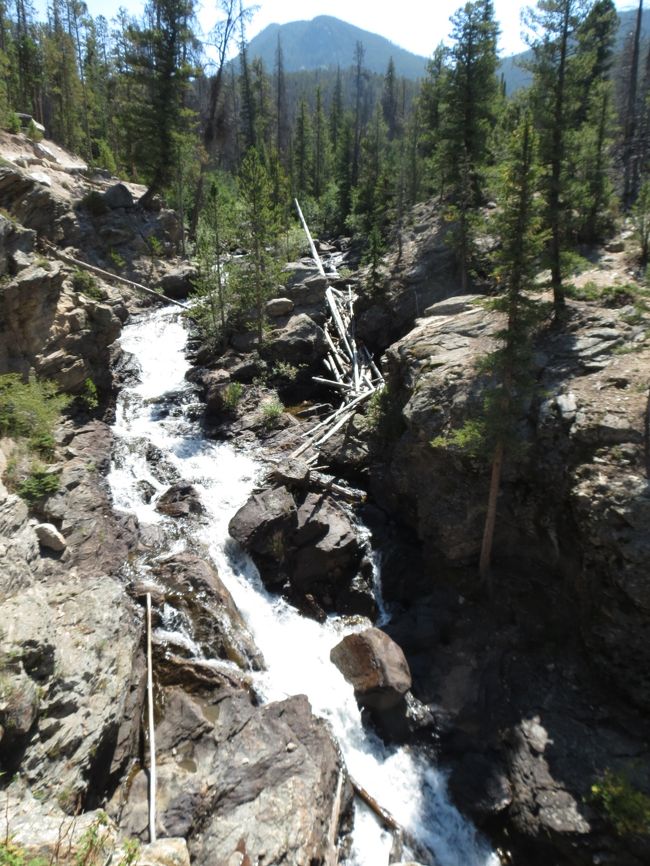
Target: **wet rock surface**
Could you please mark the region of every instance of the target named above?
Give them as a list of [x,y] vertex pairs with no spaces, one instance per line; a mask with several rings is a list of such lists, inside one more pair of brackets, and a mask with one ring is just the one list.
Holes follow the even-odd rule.
[[196,555],[185,553],[169,557],[155,565],[153,573],[164,589],[156,592],[156,608],[159,612],[163,604],[171,605],[190,624],[191,636],[206,658],[219,658],[236,663],[242,670],[259,669],[263,666],[263,660],[229,592],[220,579],[215,568]]
[[[177,689],[166,690],[163,718],[157,727],[156,737],[161,756],[159,766],[158,820],[160,833],[186,837],[193,864],[228,863],[236,853],[246,854],[252,862],[291,863],[300,866],[326,862],[333,849],[332,840],[338,837],[340,828],[349,817],[351,795],[339,754],[323,722],[313,716],[306,698],[300,696],[256,709],[245,694],[225,690],[206,696],[190,696]],[[121,826],[133,835],[144,836],[147,824],[147,776],[141,771],[133,779],[125,802],[114,805],[121,810]]]
[[382,710],[390,709],[400,703],[412,684],[411,676],[408,664],[400,647],[386,634],[379,629],[373,628],[347,636],[331,650],[330,658],[343,674],[347,681],[353,685],[357,699],[362,706],[369,709]]
[[263,581],[271,589],[280,590],[302,610],[319,619],[323,610],[374,615],[376,609],[372,600],[372,572],[363,574],[360,570],[363,553],[363,545],[349,510],[325,492],[304,490],[299,481],[295,491],[283,485],[269,488],[252,496],[230,521],[229,533],[253,555]]
[[204,509],[202,505],[197,491],[192,485],[184,482],[178,482],[166,490],[156,502],[156,510],[163,514],[175,518],[189,517],[191,515],[197,515],[203,513]]

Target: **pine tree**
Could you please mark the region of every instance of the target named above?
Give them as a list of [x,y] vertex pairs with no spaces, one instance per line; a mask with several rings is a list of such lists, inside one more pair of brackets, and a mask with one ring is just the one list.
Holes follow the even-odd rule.
[[244,152],[257,146],[257,137],[256,108],[255,104],[250,66],[248,59],[248,52],[242,25],[240,41],[240,81],[241,103],[241,127]]
[[388,65],[384,80],[381,102],[382,106],[383,117],[387,127],[388,141],[392,141],[398,133],[399,129],[398,102],[398,86],[394,62],[391,55]]
[[339,144],[339,136],[343,120],[344,109],[343,108],[343,93],[340,65],[337,69],[337,74],[330,108],[329,121],[329,128],[331,145],[334,153],[337,152]]
[[637,161],[635,157],[639,108],[637,96],[638,88],[638,73],[640,53],[640,44],[643,16],[643,0],[639,0],[637,15],[632,47],[632,54],[629,75],[626,85],[627,97],[623,122],[622,160],[624,172],[623,187],[623,205],[628,209],[634,200],[639,185]]
[[265,320],[265,303],[271,297],[278,281],[279,267],[273,251],[278,235],[278,215],[272,199],[272,183],[257,150],[250,149],[243,160],[239,177],[239,187],[242,209],[242,239],[248,251],[248,260],[238,285],[242,303],[252,308],[257,330],[258,345],[262,345]]
[[539,0],[537,10],[528,10],[526,22],[534,35],[531,45],[534,57],[531,66],[534,77],[533,89],[537,128],[541,136],[540,146],[542,161],[547,168],[545,188],[547,219],[551,234],[550,251],[551,282],[556,313],[560,313],[565,306],[565,294],[562,279],[561,256],[566,217],[566,201],[563,195],[566,185],[565,165],[567,132],[571,128],[570,79],[571,63],[578,50],[577,32],[586,10],[586,0]]
[[575,37],[576,45],[575,51],[567,62],[566,95],[564,102],[565,136],[564,158],[561,174],[565,212],[563,233],[569,243],[576,241],[592,243],[601,240],[611,225],[611,204],[613,192],[610,176],[614,126],[612,88],[609,75],[613,59],[613,46],[618,23],[616,11],[612,0],[596,0],[585,17],[578,26]]
[[352,183],[356,184],[358,178],[360,154],[361,150],[361,141],[364,125],[363,109],[364,101],[364,90],[365,78],[364,65],[365,49],[361,41],[357,41],[355,46],[354,55],[354,135],[352,161]]
[[275,68],[276,116],[276,150],[285,168],[288,164],[289,139],[290,135],[289,128],[287,99],[286,82],[284,67],[284,56],[280,37],[278,33]]
[[299,105],[296,120],[293,147],[293,170],[292,175],[294,194],[300,199],[311,195],[312,164],[311,162],[313,149],[311,124],[306,102],[303,98]]
[[336,203],[335,230],[340,232],[345,229],[346,220],[352,209],[353,169],[354,137],[354,120],[350,114],[344,114],[338,138],[338,146],[335,154],[336,182]]
[[441,126],[436,157],[439,165],[444,166],[445,177],[444,182],[450,202],[447,215],[455,223],[450,236],[458,265],[462,291],[467,290],[474,245],[474,228],[477,208],[484,198],[485,169],[489,158],[488,148],[491,129],[495,120],[498,91],[496,47],[498,32],[491,0],[477,0],[466,4],[452,16],[452,36],[454,40],[448,56],[448,69],[444,77],[444,108],[441,112]]
[[141,201],[144,206],[173,180],[176,162],[176,138],[187,130],[191,123],[191,116],[185,109],[189,81],[194,70],[193,62],[196,49],[196,42],[192,28],[194,15],[193,0],[150,0],[145,9],[145,18],[142,26],[130,25],[128,29],[130,60],[129,73],[137,86],[131,94],[139,99],[133,99],[128,109],[131,116],[130,126],[139,125],[139,140],[138,161],[148,179],[148,188]]
[[15,0],[16,6],[15,37],[15,49],[17,68],[17,91],[12,99],[15,109],[33,114],[39,121],[43,123],[43,113],[40,98],[40,88],[42,76],[42,58],[36,36],[36,30],[33,20],[34,16],[33,7],[30,0]]
[[498,90],[496,49],[498,32],[491,0],[478,0],[467,4],[452,15],[452,46],[449,52],[449,70],[446,83],[444,122],[445,155],[449,162],[449,180],[452,186],[460,181],[462,176],[469,172],[473,203],[478,204],[483,198],[483,171],[488,158],[489,133],[495,120]]
[[45,87],[48,98],[50,111],[46,118],[52,137],[72,152],[80,150],[84,138],[80,108],[83,104],[82,89],[77,66],[75,45],[66,25],[67,10],[63,0],[53,0],[51,7],[51,16],[43,41],[43,54]]
[[207,338],[225,348],[228,330],[228,318],[232,302],[232,281],[229,277],[228,252],[234,237],[234,226],[236,218],[236,204],[231,185],[225,177],[218,176],[212,180],[198,225],[196,249],[198,276],[193,294],[193,317]]
[[329,165],[329,144],[326,118],[323,105],[320,85],[316,91],[316,105],[313,128],[312,182],[312,189],[314,197],[319,200],[324,193],[326,184]]
[[446,160],[436,159],[443,138],[442,123],[448,80],[448,50],[443,44],[439,44],[427,65],[427,75],[422,83],[418,103],[418,118],[421,122],[419,145],[423,154],[431,161],[431,173],[437,180],[436,186],[440,193],[444,192],[446,176]]
[[496,384],[486,397],[484,422],[492,451],[491,477],[479,568],[482,579],[489,582],[491,558],[499,492],[504,459],[508,450],[516,450],[519,444],[516,429],[531,386],[531,327],[536,318],[535,304],[524,293],[533,287],[543,241],[541,222],[535,197],[536,181],[535,144],[532,116],[525,111],[512,137],[510,151],[502,171],[502,185],[498,200],[500,207],[496,219],[496,229],[500,244],[494,275],[498,285],[503,286],[503,295],[492,305],[495,309],[504,311],[507,323],[500,335],[502,346],[486,359],[485,367],[492,370]]

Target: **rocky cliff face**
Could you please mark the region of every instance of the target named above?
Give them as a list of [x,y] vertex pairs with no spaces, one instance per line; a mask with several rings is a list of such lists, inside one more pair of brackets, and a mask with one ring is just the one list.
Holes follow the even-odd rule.
[[[648,402],[646,377],[650,362],[644,322],[638,322],[629,307],[611,310],[574,302],[564,328],[550,327],[540,335],[535,359],[537,384],[521,422],[521,435],[527,444],[526,457],[508,463],[500,500],[495,547],[497,561],[544,572],[549,598],[575,598],[585,639],[614,682],[641,706],[650,706],[649,661],[646,625],[650,611],[646,577],[648,516],[646,423]],[[426,555],[453,564],[475,563],[480,547],[489,479],[487,466],[472,461],[456,447],[430,444],[480,412],[485,380],[476,373],[475,362],[493,347],[500,320],[471,299],[437,305],[409,334],[389,349],[387,359],[391,387],[403,404],[402,416],[407,430],[396,444],[387,473],[396,502],[423,542]]]

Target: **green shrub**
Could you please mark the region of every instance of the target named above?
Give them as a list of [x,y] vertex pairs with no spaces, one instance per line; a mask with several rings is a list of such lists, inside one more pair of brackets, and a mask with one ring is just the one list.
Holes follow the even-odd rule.
[[87,271],[77,268],[74,273],[72,279],[72,284],[75,291],[84,294],[92,299],[99,301],[105,300],[105,294],[98,284],[97,279]]
[[435,437],[430,442],[430,446],[435,449],[451,447],[475,459],[485,459],[486,455],[489,450],[489,437],[484,419],[467,419],[460,428],[452,429],[448,434]]
[[116,251],[112,248],[109,252],[109,258],[113,266],[117,270],[122,270],[126,263],[125,259]]
[[650,834],[650,797],[637,789],[624,774],[607,770],[599,781],[591,786],[592,801],[602,809],[618,835],[639,834]]
[[52,436],[55,426],[58,422],[62,412],[72,399],[66,395],[59,394],[55,383],[45,380],[40,380],[32,376],[26,383],[18,373],[0,375],[0,435],[4,435],[27,439],[35,450],[52,451],[54,443]]
[[223,401],[224,405],[228,410],[233,411],[237,406],[242,398],[244,389],[242,383],[234,381],[228,384],[224,390],[223,395]]
[[592,264],[586,259],[574,251],[562,251],[560,262],[562,275],[564,278],[577,275],[591,268]]
[[11,112],[8,116],[7,121],[7,128],[10,133],[14,134],[18,134],[21,129],[21,125],[20,120],[15,112]]
[[624,284],[616,284],[605,287],[602,291],[601,295],[605,305],[611,307],[621,307],[636,303],[640,296],[645,294],[639,287],[631,283]]
[[87,378],[84,382],[83,390],[79,397],[89,411],[95,410],[99,404],[98,392],[95,384],[91,378]]
[[299,367],[288,362],[283,361],[279,361],[272,367],[272,375],[292,382],[296,380],[299,372]]
[[43,134],[37,127],[33,119],[31,119],[29,124],[26,130],[26,134],[29,139],[35,142],[41,141],[43,138]]
[[565,285],[565,293],[568,297],[584,301],[591,301],[599,299],[601,292],[597,285],[594,281],[591,280],[586,282],[583,286],[577,287],[571,283]]
[[268,428],[275,426],[284,412],[284,406],[280,400],[276,396],[262,405],[263,425]]
[[113,152],[105,139],[99,139],[95,142],[98,154],[95,161],[96,165],[107,170],[114,176],[117,172],[117,164]]
[[48,468],[35,462],[31,467],[29,475],[19,483],[17,491],[20,496],[32,505],[46,496],[56,492],[59,488],[60,480],[58,474],[48,470]]
[[146,240],[150,254],[154,258],[161,258],[164,248],[163,242],[155,235],[152,234],[146,238]]
[[24,849],[18,846],[14,845],[10,839],[6,839],[0,842],[0,866],[48,866],[48,861],[42,858],[28,858]]

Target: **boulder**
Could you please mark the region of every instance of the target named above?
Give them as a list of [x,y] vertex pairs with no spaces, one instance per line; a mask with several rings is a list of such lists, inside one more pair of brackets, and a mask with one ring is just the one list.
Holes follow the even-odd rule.
[[46,263],[40,260],[21,270],[4,286],[0,302],[0,368],[10,369],[27,374],[31,368],[41,377],[54,379],[63,390],[77,394],[87,379],[92,379],[98,389],[107,389],[110,385],[110,346],[121,331],[121,323],[110,306],[77,294],[66,279],[66,272],[61,262],[54,261]]
[[42,796],[36,798],[18,780],[3,792],[3,808],[0,817],[0,834],[3,840],[12,840],[8,850],[13,851],[14,846],[22,852],[18,862],[33,863],[55,863],[59,866],[74,866],[88,860],[88,843],[90,838],[97,838],[97,843],[92,855],[102,862],[112,861],[111,855],[118,847],[118,835],[116,826],[101,809],[69,816],[59,807],[54,799],[45,802]]
[[298,458],[292,458],[290,457],[285,459],[271,470],[270,475],[271,479],[277,483],[285,486],[289,488],[295,487],[302,488],[307,486],[309,481],[311,471],[309,464]]
[[373,710],[387,710],[398,705],[412,684],[409,666],[400,647],[384,632],[375,627],[361,632],[348,635],[331,650],[330,658],[343,674],[346,680],[353,685],[357,699],[361,706]]
[[[252,555],[267,587],[276,589],[284,586],[291,599],[301,610],[318,612],[316,619],[320,618],[320,608],[329,611],[338,610],[337,603],[348,613],[365,614],[374,610],[370,589],[362,578],[357,579],[363,548],[351,516],[347,510],[323,493],[305,491],[307,474],[299,462],[295,468],[296,480],[287,479],[284,486],[269,489],[252,497],[233,518],[228,530]],[[288,487],[295,490],[298,506]]]
[[10,665],[5,665],[0,682],[0,756],[5,767],[14,766],[14,759],[22,742],[30,732],[38,716],[39,708],[39,699],[36,684],[24,671],[21,665],[15,666],[13,672]]
[[[161,703],[161,715],[156,732],[158,756],[158,832],[187,839],[192,863],[202,866],[234,862],[290,863],[300,866],[326,862],[336,854],[336,841],[343,822],[348,820],[352,791],[347,783],[343,785],[340,811],[335,807],[340,780],[346,780],[342,760],[325,722],[313,716],[307,699],[303,695],[255,708],[242,692],[222,691],[211,698],[185,695],[178,688],[166,688]],[[144,839],[147,833],[147,774],[140,769],[111,805],[110,812],[121,810],[121,829]],[[245,860],[231,860],[239,854],[245,855]]]
[[50,187],[52,186],[52,181],[50,175],[44,172],[38,171],[33,171],[28,174],[28,177],[45,186]]
[[[361,547],[355,527],[346,511],[336,505],[323,494],[308,493],[297,513],[297,530],[292,540],[297,549],[291,571],[291,583],[302,594],[311,593],[320,599],[325,600],[327,585],[339,588],[349,585],[356,574],[361,556]],[[331,610],[333,604],[333,597],[325,606]]]
[[160,278],[159,283],[164,295],[175,300],[183,300],[187,298],[190,293],[194,288],[198,273],[197,269],[190,265],[180,265],[177,267],[168,271]]
[[163,493],[156,503],[156,510],[168,516],[175,518],[181,518],[188,517],[193,514],[200,514],[204,512],[204,508],[200,500],[199,494],[191,484],[182,481],[174,484]]
[[157,608],[166,602],[182,614],[189,627],[191,639],[199,646],[205,658],[212,659],[218,658],[234,662],[243,670],[260,669],[263,665],[263,660],[230,593],[221,580],[215,568],[208,562],[193,554],[181,553],[173,556],[156,565],[153,572],[163,590],[158,589]]
[[464,312],[477,305],[484,297],[480,295],[471,295],[458,296],[437,302],[426,308],[423,314],[424,317],[443,316],[449,316]]
[[327,351],[327,344],[323,330],[307,314],[299,314],[291,317],[284,328],[272,333],[268,341],[263,347],[262,354],[265,359],[273,361],[280,360],[286,363],[296,364],[314,364],[322,359]]
[[67,544],[65,539],[55,526],[48,523],[36,525],[35,531],[39,541],[42,546],[59,553],[65,549]]
[[23,225],[52,241],[67,244],[75,243],[78,233],[78,225],[72,213],[69,201],[47,186],[16,167],[4,163],[0,168],[0,207],[5,208]]
[[254,494],[230,521],[228,529],[231,536],[250,552],[282,559],[287,536],[295,529],[297,520],[297,510],[292,496],[284,486],[266,490],[258,494]]
[[134,205],[133,195],[125,184],[121,183],[117,183],[107,189],[103,195],[103,199],[107,206],[112,210],[123,208],[132,208]]
[[206,417],[212,420],[219,420],[221,417],[229,408],[226,401],[226,390],[231,381],[231,376],[229,372],[222,369],[210,371],[201,378],[205,393]]
[[313,276],[309,277],[304,280],[304,284],[308,290],[318,290],[324,293],[329,283],[328,277],[318,274]]
[[186,840],[182,838],[166,838],[141,846],[140,848],[135,866],[190,866],[190,860]]
[[288,287],[294,286],[298,283],[300,283],[306,278],[317,273],[317,269],[312,259],[310,258],[288,263],[283,267],[283,275],[286,275],[286,283]]
[[287,315],[293,311],[294,307],[294,302],[288,298],[280,297],[269,300],[266,305],[266,312],[269,317],[274,318]]

